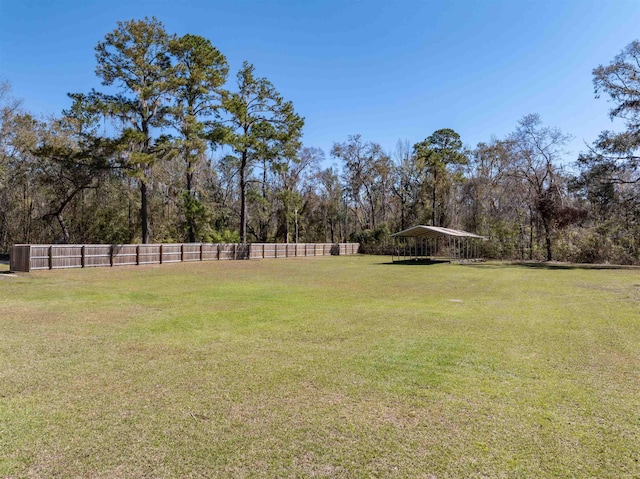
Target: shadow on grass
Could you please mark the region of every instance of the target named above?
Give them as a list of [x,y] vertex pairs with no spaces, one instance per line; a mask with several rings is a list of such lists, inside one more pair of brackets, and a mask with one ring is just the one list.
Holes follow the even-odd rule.
[[11,274],[13,273],[9,271],[9,259],[7,254],[5,258],[4,256],[6,255],[0,255],[0,274]]
[[[640,271],[640,266],[626,265],[602,264],[588,264],[549,262],[517,261],[510,262],[504,261],[491,261],[487,262],[483,261],[459,262],[455,261],[452,263],[473,267],[488,269],[521,268],[556,270],[635,270]],[[427,266],[452,262],[447,259],[412,259],[408,260],[383,262],[378,264],[384,265],[405,266]]]
[[574,263],[544,262],[516,261],[515,262],[479,263],[470,264],[470,266],[495,269],[500,268],[526,268],[535,269],[558,270],[640,270],[640,266],[625,265]]
[[383,265],[406,266],[423,266],[439,264],[448,263],[451,261],[443,259],[442,260],[436,259],[410,259],[412,260],[392,261],[381,263]]

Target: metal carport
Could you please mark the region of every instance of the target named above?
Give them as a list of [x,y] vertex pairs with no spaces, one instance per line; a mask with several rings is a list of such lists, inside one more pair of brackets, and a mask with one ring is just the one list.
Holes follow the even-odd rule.
[[424,258],[434,258],[445,256],[449,261],[472,260],[478,259],[477,250],[477,241],[486,239],[485,237],[465,231],[441,227],[418,225],[390,235],[395,239],[401,239],[401,243],[392,254],[392,261],[399,261]]

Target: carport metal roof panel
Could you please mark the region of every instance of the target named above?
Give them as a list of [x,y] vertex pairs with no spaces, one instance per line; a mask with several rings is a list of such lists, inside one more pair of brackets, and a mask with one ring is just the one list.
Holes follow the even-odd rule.
[[470,238],[485,239],[485,237],[464,231],[441,227],[418,225],[390,235],[393,237],[409,237],[428,238],[451,237],[461,237]]

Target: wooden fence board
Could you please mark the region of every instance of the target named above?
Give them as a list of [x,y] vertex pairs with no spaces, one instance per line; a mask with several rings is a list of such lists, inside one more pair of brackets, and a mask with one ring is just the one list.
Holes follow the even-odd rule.
[[51,247],[48,245],[32,245],[31,250],[30,269],[33,270],[46,269],[50,269],[50,251]]
[[56,269],[77,268],[82,267],[82,246],[74,245],[52,245],[50,252],[50,269]]
[[202,244],[202,261],[213,260],[218,260],[218,244]]
[[158,264],[161,262],[161,258],[160,254],[161,248],[159,244],[150,244],[144,245],[137,245],[137,252],[136,250],[137,258],[137,264]]
[[110,255],[111,245],[84,245],[84,267],[94,267],[109,266],[111,265],[110,261],[111,253]]
[[132,265],[137,265],[137,245],[112,245],[112,262],[113,266]]
[[201,253],[200,244],[183,244],[182,247],[183,252],[182,261],[201,261]]
[[161,254],[161,263],[169,263],[178,262],[182,261],[182,252],[180,244],[163,244]]

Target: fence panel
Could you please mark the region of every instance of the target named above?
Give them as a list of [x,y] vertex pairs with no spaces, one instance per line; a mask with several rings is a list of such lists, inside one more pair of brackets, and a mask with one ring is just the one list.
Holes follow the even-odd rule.
[[276,245],[274,244],[263,244],[263,258],[275,258],[277,257],[276,252]]
[[357,254],[359,243],[340,244],[322,243],[292,243],[216,244],[186,243],[188,244],[145,244],[133,245],[129,244],[111,245],[13,245],[9,264],[11,271],[21,271],[28,272],[32,270],[131,265],[170,263],[191,261],[230,260],[295,257],[300,256],[316,256],[346,254]]
[[218,260],[234,260],[235,258],[237,244],[219,244],[219,255]]
[[249,245],[249,259],[262,259],[263,257],[263,249],[262,251],[263,245],[261,244],[253,243]]
[[161,264],[161,245],[157,244],[148,244],[146,245],[137,245],[137,264]]
[[82,254],[83,250],[82,246],[74,245],[51,245],[50,258],[50,269],[79,268],[83,266],[82,262],[83,258]]
[[111,245],[84,245],[84,267],[92,267],[111,266]]
[[112,245],[112,262],[113,266],[132,265],[137,265],[137,245]]
[[200,244],[192,243],[187,244],[183,244],[182,247],[183,252],[182,261],[186,262],[189,261],[201,261],[201,249]]
[[235,259],[241,260],[245,260],[249,259],[250,245],[248,244],[237,244],[236,247],[236,257]]
[[202,261],[217,260],[218,258],[218,244],[202,244],[201,247],[202,255],[201,257]]
[[51,246],[47,245],[31,245],[31,255],[30,268],[31,270],[50,269],[50,252]]
[[180,244],[163,244],[162,246],[161,253],[162,263],[171,263],[178,262],[182,261],[182,250]]

